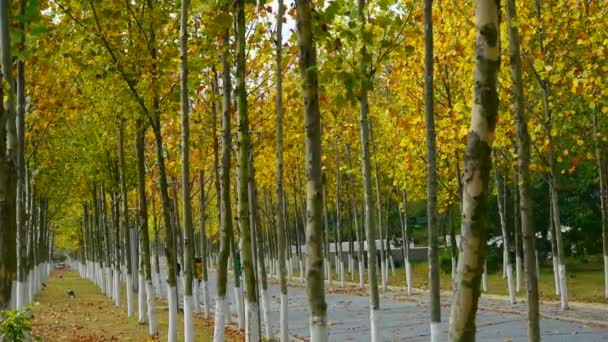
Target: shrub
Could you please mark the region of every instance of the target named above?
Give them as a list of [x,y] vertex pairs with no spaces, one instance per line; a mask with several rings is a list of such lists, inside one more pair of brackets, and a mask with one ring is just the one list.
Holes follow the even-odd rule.
[[32,328],[31,317],[30,313],[33,307],[29,305],[20,310],[3,310],[0,324],[0,340],[16,342],[28,341]]

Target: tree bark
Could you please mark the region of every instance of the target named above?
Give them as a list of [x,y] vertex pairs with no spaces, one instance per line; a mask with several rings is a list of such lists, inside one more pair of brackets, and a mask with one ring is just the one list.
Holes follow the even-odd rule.
[[[11,298],[12,282],[17,273],[16,244],[17,233],[16,210],[16,161],[14,157],[15,140],[16,136],[15,132],[11,132],[15,121],[14,94],[11,73],[11,45],[9,32],[10,20],[10,0],[0,0],[0,62],[1,66],[0,87],[0,98],[6,98],[6,109],[2,105],[0,111],[0,230],[0,309],[8,308]],[[8,84],[8,89],[3,86]]]
[[230,52],[229,48],[230,44],[229,29],[226,29],[223,34],[223,47],[221,59],[222,63],[222,82],[223,90],[222,113],[221,164],[220,203],[221,207],[220,214],[220,246],[218,267],[217,274],[217,290],[215,320],[214,335],[214,342],[224,342],[225,314],[228,309],[228,305],[226,301],[227,281],[227,273],[228,259],[231,247],[232,223],[232,211],[230,197],[230,178],[231,156],[231,128],[230,124],[231,118],[231,81],[229,60],[230,56]]
[[530,140],[527,129],[527,119],[524,113],[524,96],[521,72],[521,59],[515,0],[507,0],[506,4],[507,10],[507,23],[511,66],[512,90],[514,101],[513,105],[516,122],[517,146],[518,155],[519,193],[524,260],[526,271],[526,280],[528,311],[528,341],[535,342],[540,340],[539,319],[538,286],[536,258],[534,214],[533,201],[531,197],[531,184],[529,167],[530,163]]
[[193,250],[194,236],[192,218],[192,207],[190,191],[190,140],[189,115],[190,109],[188,87],[188,33],[187,29],[188,19],[188,0],[183,0],[181,6],[180,43],[180,88],[181,110],[181,143],[182,165],[182,189],[183,211],[183,237],[184,245],[183,249],[184,291],[184,337],[186,342],[194,341],[193,315],[194,305],[194,300],[198,301],[198,298],[193,298],[193,280],[194,262]]
[[250,141],[249,124],[247,109],[245,50],[246,45],[245,38],[246,33],[245,6],[245,0],[236,0],[236,45],[237,49],[236,64],[237,90],[238,132],[238,211],[238,217],[241,234],[240,246],[242,265],[245,276],[246,304],[246,335],[249,341],[255,341],[259,340],[258,322],[256,321],[258,310],[258,305],[256,295],[256,282],[254,273],[251,238],[251,232],[249,212],[249,195],[248,188],[250,171],[249,166]]
[[463,208],[461,234],[461,250],[458,264],[456,286],[451,309],[449,341],[474,341],[476,332],[475,321],[478,300],[480,293],[480,285],[486,253],[486,244],[488,235],[489,175],[491,167],[491,155],[495,126],[497,121],[498,107],[497,77],[500,63],[499,20],[499,2],[495,0],[476,0],[476,68],[474,76],[474,94],[471,123],[464,160]]
[[120,189],[121,193],[122,216],[121,225],[121,230],[123,233],[123,238],[125,250],[126,282],[126,286],[125,290],[127,295],[127,309],[128,317],[132,317],[134,313],[133,302],[132,275],[131,252],[129,215],[127,196],[127,191],[125,169],[126,169],[124,151],[124,138],[125,122],[122,118],[120,125],[118,140]]
[[307,213],[306,232],[306,242],[308,255],[307,262],[306,281],[309,309],[309,322],[311,342],[323,342],[328,340],[327,319],[327,305],[325,299],[323,269],[323,262],[322,241],[323,237],[322,182],[321,159],[321,123],[318,88],[318,75],[316,51],[313,34],[312,9],[312,4],[310,0],[296,0],[297,17],[296,17],[298,37],[299,59],[304,107],[306,176],[306,209]]
[[[145,178],[145,135],[146,129],[142,119],[137,119],[136,151],[137,173],[138,200],[139,204],[139,218],[140,222],[139,233],[141,237],[142,250],[140,251],[143,262],[143,268],[145,279],[145,287],[147,306],[147,312],[149,328],[149,335],[153,337],[158,335],[158,327],[155,312],[154,297],[155,293],[152,281],[152,273],[150,249],[150,241],[148,227],[148,213]],[[139,291],[145,290],[140,287]]]
[[504,183],[500,183],[499,169],[495,161],[495,185],[497,192],[497,199],[503,242],[503,257],[505,258],[504,263],[506,266],[505,270],[507,278],[507,283],[509,295],[509,300],[511,304],[516,304],[515,289],[513,282],[513,272],[512,261],[510,260],[509,237],[506,214],[506,196],[505,192],[506,188],[506,177],[503,177]]
[[288,342],[288,313],[287,290],[286,251],[285,235],[287,228],[285,223],[284,210],[283,167],[283,107],[282,66],[282,22],[284,15],[284,8],[283,0],[277,0],[277,22],[276,53],[276,138],[276,190],[277,206],[276,215],[278,264],[279,270],[280,298],[280,342]]
[[437,241],[438,228],[437,223],[437,178],[436,155],[436,139],[434,119],[433,74],[433,41],[432,18],[432,0],[425,0],[424,6],[425,38],[425,104],[427,159],[427,204],[428,238],[429,280],[430,288],[431,324],[430,322],[431,342],[441,341],[439,324],[441,320],[440,301],[440,294]]
[[592,112],[592,118],[594,138],[596,145],[596,158],[598,175],[600,186],[600,200],[601,204],[600,209],[601,213],[602,235],[602,239],[604,262],[605,296],[608,300],[608,174],[606,168],[606,150],[604,145],[600,141],[601,134],[598,129],[599,125],[595,109]]

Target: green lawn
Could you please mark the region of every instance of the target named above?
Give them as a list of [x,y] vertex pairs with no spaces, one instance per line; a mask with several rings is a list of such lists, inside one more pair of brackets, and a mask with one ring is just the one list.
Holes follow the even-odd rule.
[[[604,296],[604,277],[601,265],[595,264],[582,264],[574,262],[570,262],[567,266],[568,281],[567,281],[569,300],[575,302],[600,303],[606,303]],[[552,268],[542,266],[539,281],[539,295],[541,300],[548,301],[559,301],[559,297],[555,295],[555,291]],[[428,263],[416,263],[412,265],[412,273],[413,287],[421,289],[428,289]],[[488,274],[488,293],[507,296],[508,292],[506,279],[503,279],[501,271]],[[396,286],[405,286],[404,268],[400,267],[396,267],[394,276],[389,268],[389,285]],[[451,290],[451,274],[440,271],[440,285],[441,289],[447,291]],[[525,286],[525,273],[522,277],[522,289],[516,296],[526,297]],[[345,279],[350,282],[351,276],[347,274]],[[336,273],[334,274],[334,284],[338,278]],[[358,275],[355,273],[355,282],[358,282]],[[381,285],[380,276],[378,276],[378,284]]]

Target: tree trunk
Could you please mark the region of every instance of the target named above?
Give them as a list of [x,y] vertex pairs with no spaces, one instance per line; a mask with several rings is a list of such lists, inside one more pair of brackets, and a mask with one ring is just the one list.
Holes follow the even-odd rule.
[[427,204],[428,238],[429,280],[430,288],[431,324],[430,322],[431,341],[434,342],[442,340],[440,336],[440,323],[441,319],[438,259],[437,238],[438,229],[437,222],[437,178],[436,155],[436,140],[434,120],[433,75],[433,41],[432,18],[432,0],[425,0],[424,10],[425,20],[425,106],[427,149]]
[[[268,340],[272,339],[272,327],[269,314],[270,300],[267,284],[266,258],[264,248],[263,239],[263,235],[260,216],[260,210],[258,202],[258,195],[254,163],[254,154],[252,148],[249,158],[249,165],[250,175],[248,192],[249,190],[250,225],[251,223],[253,237],[252,244],[258,247],[253,249],[254,259],[257,263],[259,271],[259,281],[261,285],[261,290],[260,301],[262,305],[262,315],[264,323],[264,338]],[[259,311],[254,314],[259,315]]]
[[[565,254],[562,240],[561,225],[561,217],[559,204],[558,179],[558,173],[556,163],[554,156],[554,139],[552,133],[552,115],[549,103],[550,87],[548,82],[538,79],[542,90],[543,104],[545,117],[547,138],[549,142],[547,153],[547,158],[550,172],[549,179],[549,186],[552,203],[551,208],[555,225],[556,247],[558,266],[560,301],[561,310],[568,309],[568,294],[566,280]],[[536,0],[536,13],[539,24],[539,39],[540,50],[543,57],[546,55],[546,49],[544,45],[544,38],[545,34],[542,22],[542,16],[541,9],[542,5],[541,1]]]
[[[386,268],[386,257],[383,231],[382,208],[382,204],[380,192],[381,192],[379,179],[378,168],[377,163],[374,163],[374,169],[375,189],[378,214],[378,226],[380,245],[380,255],[381,277],[382,290],[385,291],[387,290],[388,282]],[[368,119],[369,125],[370,142],[372,149],[371,153],[375,156],[376,154],[375,142],[373,132],[373,126],[370,119]]]
[[126,286],[125,290],[127,295],[127,309],[128,317],[132,317],[134,313],[133,300],[132,277],[131,253],[129,214],[128,207],[126,181],[125,168],[126,170],[124,151],[124,138],[125,122],[123,118],[121,121],[118,139],[120,190],[121,190],[122,218],[121,222],[122,226],[121,229],[123,233],[123,238],[125,250],[126,278]]
[[515,254],[516,260],[515,264],[516,284],[516,293],[521,291],[522,280],[523,276],[522,269],[523,252],[522,248],[521,231],[521,217],[520,212],[519,191],[517,170],[515,168],[513,178],[513,201],[514,199],[513,208],[514,231],[515,249]]
[[559,260],[557,242],[556,237],[557,233],[556,232],[557,228],[554,217],[553,204],[553,200],[551,190],[549,193],[549,221],[548,232],[550,236],[552,258],[552,267],[554,279],[555,293],[558,296],[560,296],[559,266]]
[[[148,215],[145,178],[145,134],[146,130],[142,119],[137,119],[136,151],[137,173],[138,198],[139,206],[139,218],[140,222],[139,233],[141,237],[141,242],[142,246],[141,253],[141,257],[143,260],[143,267],[145,279],[145,287],[147,306],[147,314],[149,326],[149,334],[152,338],[158,335],[158,324],[156,319],[154,297],[155,293],[152,278],[152,272],[150,250],[150,242],[148,228]],[[140,288],[139,291],[144,291],[144,288]]]
[[[0,237],[0,309],[8,308],[11,298],[11,293],[13,285],[13,280],[17,272],[17,254],[16,243],[17,233],[16,202],[17,180],[15,176],[17,172],[15,155],[16,135],[14,131],[15,113],[13,84],[11,74],[11,45],[9,32],[10,20],[10,0],[0,0],[0,56],[2,74],[4,79],[0,76],[0,98],[7,99],[5,108],[0,109],[0,225],[2,229]],[[8,90],[3,86],[8,85]]]
[[226,299],[228,258],[230,253],[232,229],[232,212],[230,196],[231,132],[230,119],[231,121],[231,81],[229,59],[230,53],[229,48],[230,44],[229,29],[225,29],[223,36],[223,47],[221,59],[222,63],[222,79],[223,91],[222,114],[222,138],[220,198],[220,203],[221,207],[220,214],[220,246],[218,267],[217,274],[217,284],[216,305],[214,333],[214,342],[224,342],[225,315],[228,309],[228,305]]
[[[17,82],[16,86],[17,98],[17,137],[18,141],[17,162],[17,180],[18,178],[16,203],[17,209],[17,259],[18,263],[17,274],[17,301],[16,305],[19,309],[28,304],[27,297],[28,290],[26,286],[27,274],[27,237],[26,214],[25,210],[26,206],[26,176],[25,153],[25,109],[26,104],[25,83],[25,63],[22,57],[17,59]],[[25,24],[22,18],[19,22],[19,52],[25,52]],[[26,8],[26,0],[19,0],[19,15],[24,17]]]
[[245,59],[245,49],[246,45],[245,38],[246,33],[245,12],[245,0],[236,0],[236,44],[237,48],[236,65],[237,89],[238,133],[238,204],[239,209],[238,216],[241,234],[240,246],[242,263],[245,276],[246,304],[246,334],[248,341],[255,341],[259,340],[258,322],[256,321],[258,310],[258,305],[256,295],[256,285],[253,264],[249,210],[248,186],[249,182],[249,159],[250,145],[249,122],[247,110],[247,103]]
[[203,316],[206,320],[210,318],[210,314],[209,307],[210,307],[208,286],[208,274],[207,265],[208,251],[207,246],[208,240],[206,234],[206,221],[207,217],[206,210],[206,193],[204,185],[204,171],[202,168],[199,172],[200,200],[199,204],[200,210],[200,223],[201,245],[200,247],[201,251],[201,285],[203,301]]
[[402,194],[403,209],[402,220],[402,239],[403,247],[402,245],[403,253],[405,274],[407,290],[407,296],[411,295],[412,291],[412,283],[411,266],[409,254],[409,247],[408,224],[408,213],[407,209],[408,207],[407,196],[407,192],[403,189]]
[[337,146],[337,142],[334,141],[334,147],[336,162],[336,185],[335,189],[336,203],[336,240],[337,248],[336,252],[338,256],[337,261],[339,262],[336,266],[339,275],[340,283],[340,287],[345,287],[344,262],[344,258],[342,244],[342,233],[341,210],[340,189],[341,181],[339,153]]
[[323,231],[322,190],[321,151],[321,121],[319,104],[317,59],[312,26],[312,4],[310,0],[296,0],[299,59],[304,105],[306,176],[306,204],[307,218],[306,227],[307,263],[306,282],[309,310],[309,324],[311,341],[316,342],[328,341],[327,318],[327,305],[325,299],[323,269],[323,254],[322,249]]
[[491,154],[498,109],[497,77],[500,63],[499,58],[500,47],[499,42],[499,3],[494,0],[476,0],[476,68],[474,76],[474,97],[471,124],[464,159],[463,207],[461,233],[461,251],[458,263],[456,286],[451,309],[449,341],[474,341],[476,332],[475,321],[478,300],[480,293],[480,284],[486,252],[486,245],[488,233],[489,177],[491,166]]
[[513,272],[512,263],[510,259],[509,240],[509,234],[507,225],[506,208],[506,177],[503,177],[504,183],[500,183],[499,169],[495,161],[495,184],[497,192],[497,199],[503,242],[503,255],[505,259],[507,282],[509,295],[509,300],[511,304],[516,304],[515,290],[513,282]]
[[606,168],[606,149],[600,141],[601,133],[598,129],[599,126],[597,116],[594,109],[592,112],[592,118],[594,138],[596,145],[596,158],[598,175],[600,186],[600,200],[601,204],[600,209],[601,213],[602,235],[604,262],[605,297],[608,300],[608,178],[608,174]]
[[[368,95],[369,87],[367,77],[371,67],[368,62],[369,56],[365,44],[362,44],[359,59],[359,69],[361,74],[366,76],[360,80],[360,129],[362,152],[362,170],[365,206],[364,223],[364,228],[366,232],[368,263],[368,276],[370,288],[370,316],[371,338],[373,342],[381,340],[381,338],[378,324],[381,320],[376,268],[377,262],[375,238],[374,214],[371,179],[370,142],[370,129]],[[363,37],[365,34],[366,19],[365,14],[367,5],[365,0],[357,0],[357,6],[360,29]]]
[[520,47],[516,11],[515,0],[506,0],[510,60],[511,64],[512,90],[514,101],[513,105],[516,122],[517,146],[518,155],[519,193],[524,260],[526,271],[526,279],[528,314],[528,341],[534,342],[540,341],[539,320],[538,287],[536,260],[534,213],[533,202],[531,196],[531,184],[529,167],[530,163],[530,140],[527,129],[527,119],[524,113],[524,96],[521,73],[521,66]]
[[189,342],[194,341],[193,317],[194,301],[198,298],[193,298],[193,272],[194,268],[193,263],[194,259],[193,250],[194,237],[192,219],[192,207],[190,191],[190,148],[189,113],[190,109],[188,87],[188,33],[187,29],[188,17],[188,0],[183,0],[181,4],[180,47],[180,88],[181,110],[181,143],[182,165],[182,189],[183,211],[183,238],[184,244],[183,248],[184,292],[184,341]]
[[283,107],[282,66],[282,22],[284,15],[284,9],[283,0],[277,0],[276,41],[276,93],[276,185],[277,211],[276,209],[277,245],[279,274],[280,294],[280,342],[288,342],[288,313],[287,290],[286,253],[286,249],[285,236],[287,228],[285,223],[284,210],[283,167]]

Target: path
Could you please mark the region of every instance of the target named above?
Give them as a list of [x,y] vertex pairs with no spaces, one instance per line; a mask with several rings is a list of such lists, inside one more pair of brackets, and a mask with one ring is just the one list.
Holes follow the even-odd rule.
[[[390,291],[381,299],[381,311],[380,330],[385,341],[429,341],[428,321],[429,313],[424,293],[418,293],[410,299],[405,298],[396,291]],[[328,317],[331,341],[369,341],[369,302],[366,296],[356,295],[361,291],[355,288],[343,289],[332,288],[326,296],[328,307]],[[525,304],[519,304],[507,312],[503,312],[505,307],[498,299],[482,298],[477,319],[478,332],[477,337],[479,341],[526,341],[526,329]],[[543,341],[557,341],[580,342],[608,341],[608,328],[592,324],[586,324],[548,318],[543,318],[540,323]],[[307,301],[305,291],[301,286],[289,286],[289,334],[304,337],[308,335]],[[269,284],[271,300],[271,321],[276,333],[279,328],[279,293],[277,284]],[[447,337],[447,320],[449,316],[449,298],[444,298],[442,309],[442,328]],[[215,299],[215,273],[210,273],[209,278],[210,298]],[[233,294],[231,289],[229,293],[231,304]],[[604,311],[602,318],[607,317]]]

